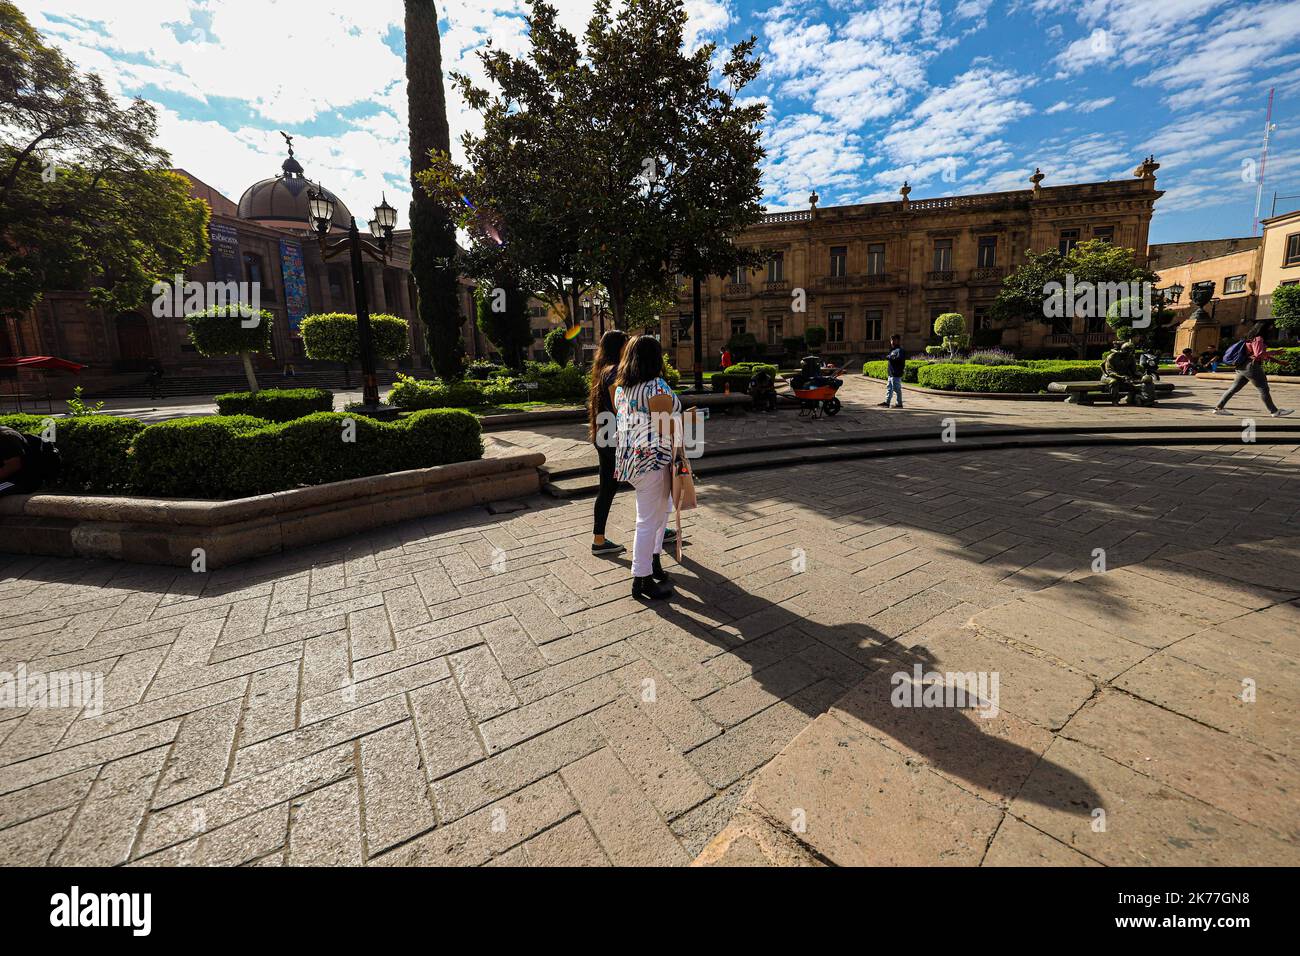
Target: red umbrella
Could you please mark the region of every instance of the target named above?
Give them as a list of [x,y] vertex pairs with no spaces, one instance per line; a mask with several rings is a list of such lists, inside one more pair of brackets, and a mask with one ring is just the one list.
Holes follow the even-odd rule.
[[29,356],[21,357],[0,359],[0,368],[18,368],[51,369],[78,373],[87,366],[68,360],[50,356]]

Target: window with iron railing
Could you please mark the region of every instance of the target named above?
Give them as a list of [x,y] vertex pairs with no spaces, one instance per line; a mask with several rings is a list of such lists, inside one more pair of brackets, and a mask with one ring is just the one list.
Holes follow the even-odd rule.
[[940,239],[934,241],[933,260],[933,272],[950,272],[952,268],[953,239]]
[[867,275],[874,276],[884,275],[885,270],[885,243],[870,243],[867,248]]
[[983,236],[978,239],[977,267],[982,269],[993,268],[997,266],[997,236]]
[[832,277],[843,277],[847,275],[847,246],[835,246],[830,248],[830,271],[829,275]]
[[864,339],[868,342],[875,342],[883,340],[883,309],[867,309],[865,313],[865,328]]
[[768,261],[767,266],[767,282],[781,282],[784,278],[784,253],[778,252],[773,255]]
[[845,317],[843,312],[834,312],[827,315],[827,341],[834,343],[839,343],[845,341]]

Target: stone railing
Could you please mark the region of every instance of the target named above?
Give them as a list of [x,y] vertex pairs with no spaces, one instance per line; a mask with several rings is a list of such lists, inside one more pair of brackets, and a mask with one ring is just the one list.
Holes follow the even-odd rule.
[[765,214],[763,217],[762,222],[766,224],[790,222],[808,221],[812,219],[812,214],[810,210],[781,212]]

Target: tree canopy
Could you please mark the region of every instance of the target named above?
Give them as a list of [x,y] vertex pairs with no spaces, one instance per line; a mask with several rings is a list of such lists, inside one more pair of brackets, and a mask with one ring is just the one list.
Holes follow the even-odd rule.
[[1105,305],[1095,294],[1122,285],[1129,288],[1146,283],[1154,288],[1159,276],[1138,263],[1133,250],[1101,240],[1092,240],[1078,244],[1064,256],[1055,250],[1040,252],[1028,251],[1026,262],[1014,269],[1003,281],[1002,287],[990,311],[995,320],[1012,323],[1037,321],[1055,325],[1063,335],[1067,333],[1081,356],[1086,346],[1087,321],[1077,324],[1069,313],[1074,304],[1063,301],[1068,290],[1089,289],[1094,293],[1090,310],[1095,314],[1082,317],[1105,321],[1108,308],[1117,298],[1130,298],[1131,290],[1112,297]]
[[117,311],[138,307],[155,281],[170,277],[207,257],[207,203],[190,197],[188,182],[168,169],[169,155],[153,143],[157,127],[155,107],[139,98],[121,108],[96,74],[80,74],[59,50],[47,44],[11,1],[0,0],[0,314],[21,312],[33,306],[47,289],[88,289],[95,304]]
[[[573,324],[582,290],[595,281],[608,290],[615,327],[626,327],[628,300],[637,295],[657,293],[675,269],[703,275],[727,272],[738,262],[757,265],[763,254],[733,246],[734,236],[761,216],[759,124],[766,112],[763,103],[742,101],[740,93],[759,73],[754,37],[737,44],[721,61],[714,43],[688,51],[685,44],[686,11],[682,0],[629,0],[613,14],[609,0],[599,0],[581,41],[556,23],[556,9],[542,0],[530,0],[528,48],[519,57],[490,46],[480,55],[490,86],[484,89],[462,74],[453,76],[470,106],[483,115],[484,134],[464,137],[468,168],[457,168],[446,155],[436,155],[425,185],[446,208],[457,208],[477,246],[502,249],[535,293],[563,305]],[[713,67],[720,61],[721,86],[712,84]]]

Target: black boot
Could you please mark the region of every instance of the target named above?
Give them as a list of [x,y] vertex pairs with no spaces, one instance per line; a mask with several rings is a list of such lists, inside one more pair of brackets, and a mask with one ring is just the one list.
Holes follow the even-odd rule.
[[633,598],[661,599],[670,596],[673,592],[671,586],[657,582],[650,576],[633,578],[632,594]]
[[663,570],[661,563],[661,554],[653,554],[652,575],[654,580],[672,588],[672,579],[668,573]]

